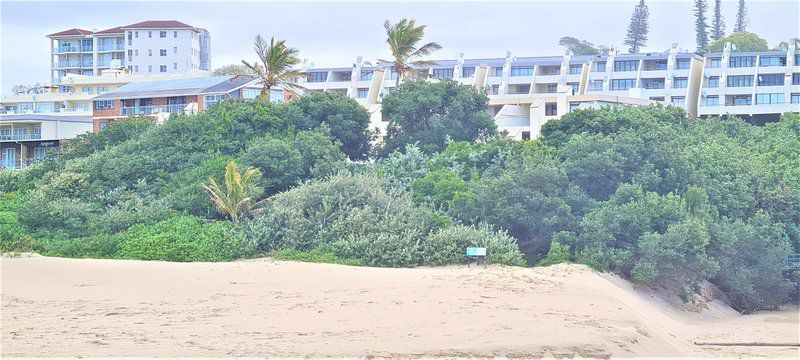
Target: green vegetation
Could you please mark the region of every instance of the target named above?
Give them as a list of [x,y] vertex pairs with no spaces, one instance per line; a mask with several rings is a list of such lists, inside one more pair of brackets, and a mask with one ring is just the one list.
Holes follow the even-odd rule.
[[420,58],[430,55],[434,51],[441,49],[441,45],[435,42],[431,42],[419,45],[425,34],[426,25],[416,25],[416,19],[403,19],[392,25],[388,20],[384,22],[384,26],[386,33],[386,42],[393,56],[392,68],[396,73],[396,79],[395,86],[399,86],[401,80],[408,78],[411,79],[428,78],[428,73],[422,69],[434,66],[436,62],[428,60],[420,60]]
[[565,47],[567,50],[571,51],[573,55],[593,55],[601,53],[595,46],[594,44],[585,40],[581,40],[574,37],[569,36],[565,36],[559,39],[559,46]]
[[707,50],[709,52],[722,52],[726,42],[730,42],[733,47],[730,51],[735,52],[753,52],[768,51],[769,47],[767,41],[756,34],[747,32],[734,32],[734,33],[715,41],[708,45]]
[[[507,265],[581,263],[602,271],[613,271],[641,284],[667,287],[688,298],[702,281],[710,281],[723,290],[741,312],[776,308],[797,294],[798,271],[785,268],[786,255],[800,251],[800,114],[785,114],[780,121],[759,128],[734,117],[693,120],[679,107],[646,106],[577,110],[544,125],[539,141],[514,141],[494,134],[495,130],[484,110],[486,95],[448,81],[434,83],[407,81],[384,99],[392,131],[382,149],[363,151],[372,136],[354,100],[329,95],[311,96],[291,104],[272,104],[262,100],[220,102],[201,114],[174,116],[160,126],[141,118],[113,123],[104,132],[79,137],[60,156],[19,171],[0,173],[0,245],[3,251],[32,251],[55,256],[188,261],[219,261],[270,254],[282,259],[386,267],[462,264],[467,246],[487,246],[489,262]],[[225,205],[260,202],[259,211],[218,211],[203,187],[211,178],[227,180],[210,189],[218,201],[237,188],[250,189]],[[373,163],[353,164],[347,158],[361,159],[365,153],[380,154]],[[346,154],[345,141],[360,149]],[[252,167],[249,175],[237,175],[237,169]]]
[[639,4],[636,5],[634,9],[624,42],[624,44],[629,46],[629,53],[638,53],[647,43],[649,31],[649,11],[647,6],[643,0],[640,0]]
[[261,35],[257,35],[254,41],[254,51],[258,57],[258,61],[252,63],[242,60],[242,63],[248,72],[255,75],[259,79],[259,83],[262,85],[261,98],[268,100],[271,87],[282,86],[289,88],[299,88],[296,84],[296,79],[301,77],[309,75],[302,71],[295,70],[295,66],[302,62],[298,56],[300,50],[290,47],[286,47],[286,40],[276,40],[273,36],[268,44]]

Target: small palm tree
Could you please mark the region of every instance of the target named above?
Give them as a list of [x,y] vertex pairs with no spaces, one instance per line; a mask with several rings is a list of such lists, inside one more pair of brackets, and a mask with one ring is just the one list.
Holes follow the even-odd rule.
[[416,26],[414,19],[404,19],[392,25],[388,20],[384,22],[384,26],[387,36],[387,42],[394,58],[392,65],[397,74],[395,87],[399,85],[401,78],[405,77],[414,78],[423,78],[429,75],[423,69],[437,64],[434,61],[414,60],[428,55],[434,51],[441,49],[441,45],[435,42],[430,42],[418,47],[416,46],[423,38],[425,31],[425,25]]
[[257,169],[249,166],[242,175],[236,168],[236,164],[232,161],[226,165],[225,182],[225,188],[221,187],[214,178],[209,177],[210,184],[202,186],[209,194],[212,200],[221,214],[229,217],[233,222],[237,222],[239,218],[243,215],[249,214],[259,210],[263,201],[258,202],[254,200],[264,191],[254,183],[261,177],[261,172]]
[[257,35],[254,42],[254,50],[258,56],[259,60],[252,63],[242,60],[243,65],[259,78],[259,83],[263,85],[261,93],[262,98],[269,99],[269,93],[271,88],[277,85],[281,85],[289,88],[298,89],[303,88],[295,83],[298,77],[307,77],[308,73],[294,69],[294,67],[302,62],[297,55],[299,52],[296,48],[287,47],[284,40],[276,40],[273,36],[270,40],[269,45],[261,35]]

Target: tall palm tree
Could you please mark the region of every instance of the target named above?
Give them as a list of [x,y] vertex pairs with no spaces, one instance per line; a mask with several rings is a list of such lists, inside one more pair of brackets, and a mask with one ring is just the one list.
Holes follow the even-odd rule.
[[418,47],[417,44],[422,41],[425,31],[425,25],[416,26],[414,19],[404,19],[392,25],[388,20],[384,22],[384,27],[386,31],[387,37],[386,41],[389,46],[393,56],[392,66],[397,73],[396,84],[397,87],[404,76],[412,78],[423,78],[429,75],[423,69],[437,64],[433,61],[419,60],[414,60],[428,55],[437,50],[441,49],[441,45],[435,42],[430,42]]
[[294,69],[294,67],[302,62],[298,56],[299,51],[295,48],[287,47],[284,40],[276,40],[273,36],[268,44],[260,34],[256,36],[254,43],[254,49],[259,59],[257,62],[250,63],[245,60],[242,60],[243,65],[260,78],[259,83],[263,85],[261,93],[262,98],[269,99],[269,92],[272,87],[279,85],[297,90],[304,88],[296,83],[297,78],[303,77],[307,77],[308,73]]
[[214,178],[209,178],[210,183],[202,185],[203,189],[207,191],[218,210],[222,215],[230,217],[233,222],[237,222],[240,217],[260,210],[261,203],[254,200],[262,193],[262,189],[255,184],[261,175],[259,170],[249,166],[242,175],[236,168],[235,162],[231,161],[226,165],[225,181],[225,187],[220,186]]

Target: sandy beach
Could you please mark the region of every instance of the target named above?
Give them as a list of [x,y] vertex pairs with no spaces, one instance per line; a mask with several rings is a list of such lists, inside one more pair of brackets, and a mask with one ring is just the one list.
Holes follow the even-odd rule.
[[695,342],[741,342],[796,343],[800,337],[798,307],[743,316],[715,301],[702,312],[689,311],[647,291],[634,289],[627,281],[577,265],[558,265],[546,268],[470,267],[384,269],[274,261],[266,259],[221,263],[182,263],[69,259],[34,257],[0,259],[2,304],[0,350],[1,357],[128,357],[325,357],[448,358],[471,357],[529,358],[630,357],[739,357],[760,356],[798,358],[800,349],[792,346],[697,346]]

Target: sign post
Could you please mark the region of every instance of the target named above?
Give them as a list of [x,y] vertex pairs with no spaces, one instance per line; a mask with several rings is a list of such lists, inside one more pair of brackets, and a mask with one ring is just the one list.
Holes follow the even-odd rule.
[[485,247],[467,247],[465,255],[466,255],[468,267],[471,265],[471,260],[474,258],[479,265],[482,259],[485,267],[486,265],[486,256],[487,252]]

